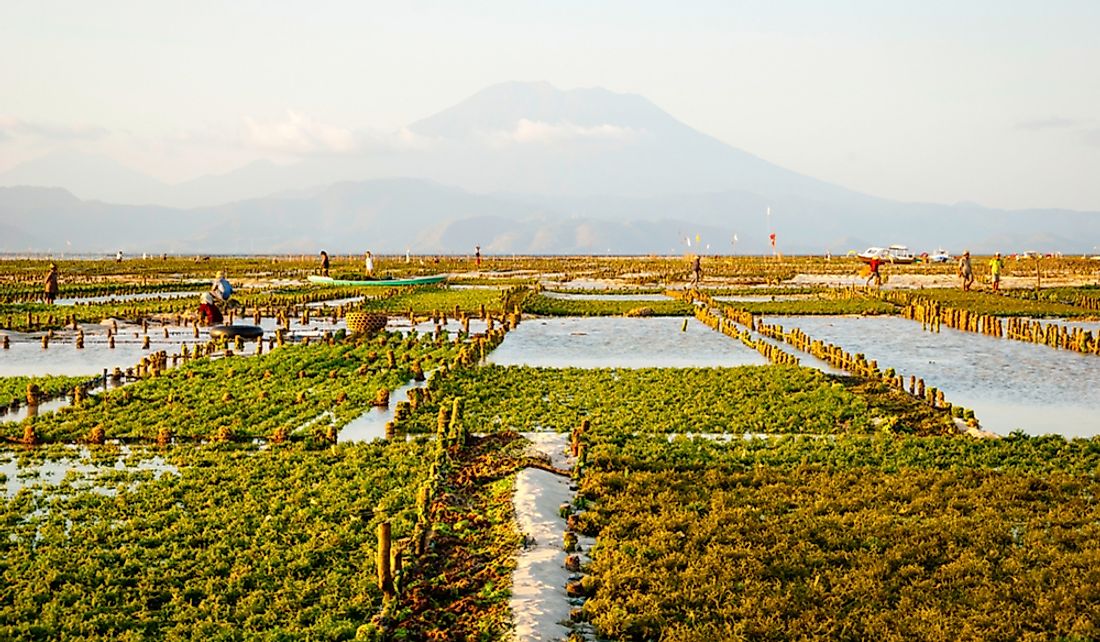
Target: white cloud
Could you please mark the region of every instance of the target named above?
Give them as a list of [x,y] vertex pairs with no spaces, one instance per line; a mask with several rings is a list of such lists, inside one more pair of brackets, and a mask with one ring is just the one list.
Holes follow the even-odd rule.
[[490,141],[499,144],[552,144],[587,141],[602,142],[630,142],[640,137],[643,132],[632,128],[608,124],[603,124],[592,126],[583,126],[568,122],[552,123],[520,119],[512,131],[500,131],[490,134]]
[[350,130],[319,122],[289,109],[284,120],[271,122],[260,122],[250,118],[245,118],[244,142],[248,145],[267,151],[297,155],[310,155],[343,154],[354,152],[358,146],[355,134]]
[[399,130],[384,132],[367,132],[362,134],[366,148],[377,150],[422,150],[428,148],[434,143],[434,139],[417,134],[402,126]]
[[431,141],[404,128],[391,132],[357,131],[317,121],[308,116],[288,109],[285,119],[277,121],[262,122],[251,118],[245,118],[243,140],[246,146],[264,151],[299,156],[332,155],[350,155],[373,151],[387,151],[425,148]]
[[1034,132],[1066,132],[1078,139],[1087,146],[1100,147],[1100,128],[1096,127],[1096,119],[1074,119],[1055,116],[1048,118],[1021,122],[1016,125],[1017,129]]
[[1081,121],[1073,119],[1057,116],[1047,118],[1037,119],[1017,123],[1016,128],[1022,130],[1035,131],[1057,129],[1064,129],[1075,128],[1083,124]]
[[1082,140],[1085,144],[1096,147],[1100,147],[1100,128],[1094,128],[1082,132],[1081,135]]
[[67,125],[23,120],[15,117],[0,114],[0,139],[15,139],[19,138],[55,141],[92,140],[101,138],[107,135],[107,130],[97,126],[86,124],[77,124]]

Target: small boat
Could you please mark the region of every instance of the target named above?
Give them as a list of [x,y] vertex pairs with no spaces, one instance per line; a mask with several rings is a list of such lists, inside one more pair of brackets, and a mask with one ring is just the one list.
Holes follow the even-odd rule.
[[425,285],[439,283],[445,280],[447,275],[443,274],[399,279],[395,278],[368,279],[360,280],[335,279],[331,277],[312,275],[308,276],[308,280],[313,283],[328,285],[353,286],[370,286],[389,287],[412,286]]
[[869,263],[872,259],[877,258],[881,261],[899,264],[909,264],[915,262],[916,258],[906,246],[900,245],[891,245],[887,248],[875,247],[871,247],[863,252],[858,254],[858,258],[864,262]]
[[253,339],[262,337],[264,333],[262,327],[251,325],[217,325],[210,328],[209,333],[212,338],[232,338],[239,337],[247,339]]

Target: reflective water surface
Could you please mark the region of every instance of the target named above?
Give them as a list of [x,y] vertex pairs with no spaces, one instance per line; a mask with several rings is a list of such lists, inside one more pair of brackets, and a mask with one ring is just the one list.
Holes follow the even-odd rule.
[[687,331],[681,331],[685,318],[565,317],[526,320],[508,334],[500,346],[489,355],[489,362],[502,365],[525,365],[547,367],[574,367],[593,368],[616,367],[638,368],[653,367],[725,367],[741,365],[762,365],[768,363],[760,354],[737,341],[713,331],[693,318],[687,319]]
[[990,337],[943,327],[939,333],[924,332],[919,323],[900,318],[886,317],[768,317],[765,322],[801,329],[813,338],[840,345],[850,353],[864,353],[869,360],[877,360],[881,369],[893,368],[908,379],[911,374],[924,379],[926,385],[942,389],[948,402],[973,409],[983,428],[1003,435],[1018,429],[1033,435],[1055,433],[1070,437],[1088,437],[1100,435],[1100,356],[1081,354],[1018,341]]

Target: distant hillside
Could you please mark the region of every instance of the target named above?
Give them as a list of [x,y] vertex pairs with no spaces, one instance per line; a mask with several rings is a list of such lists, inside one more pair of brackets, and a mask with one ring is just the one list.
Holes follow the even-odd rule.
[[793,201],[772,209],[770,219],[760,196],[739,192],[629,199],[608,197],[564,199],[500,194],[488,197],[414,178],[341,183],[290,195],[247,200],[221,206],[186,210],[149,206],[128,206],[82,201],[62,189],[0,188],[0,252],[95,252],[252,253],[275,252],[313,253],[322,248],[335,252],[434,253],[468,253],[475,244],[492,253],[592,254],[768,253],[768,232],[776,231],[779,249],[786,253],[840,253],[874,244],[906,243],[918,252],[943,247],[956,252],[967,248],[977,252],[1037,250],[1047,251],[1092,252],[1091,240],[1100,237],[1100,214],[1056,211],[1003,212],[970,205],[883,205],[884,214],[856,214],[827,210],[825,215],[806,214],[815,205]]
[[261,160],[222,175],[211,175],[169,186],[105,158],[59,152],[0,174],[1,186],[63,187],[84,199],[131,204],[153,204],[178,207],[208,206],[340,182],[395,177],[425,178],[480,193],[501,191],[570,196],[589,195],[644,197],[673,193],[738,190],[773,197],[780,195],[817,199],[846,197],[854,193],[784,169],[694,130],[641,96],[616,93],[598,88],[561,91],[545,83],[508,83],[491,86],[463,101],[407,128],[417,139],[406,148],[363,148],[359,153],[318,157],[283,166]]
[[410,125],[399,145],[366,145],[355,153],[319,156],[289,165],[258,161],[231,172],[168,186],[103,158],[58,153],[0,174],[0,185],[24,186],[0,191],[0,215],[6,227],[0,243],[5,251],[78,246],[91,250],[214,252],[311,251],[319,246],[356,252],[369,247],[381,251],[466,252],[473,243],[498,252],[566,252],[669,253],[701,249],[712,252],[768,253],[768,233],[776,232],[780,251],[794,253],[842,252],[868,245],[906,244],[915,249],[1093,252],[1100,230],[1100,214],[1053,210],[1001,211],[970,204],[899,203],[859,193],[784,169],[690,128],[643,97],[596,88],[561,91],[548,84],[512,82],[491,86],[447,109]]

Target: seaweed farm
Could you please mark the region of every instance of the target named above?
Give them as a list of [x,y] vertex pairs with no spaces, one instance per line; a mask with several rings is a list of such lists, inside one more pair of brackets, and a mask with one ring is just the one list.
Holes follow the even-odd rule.
[[1093,437],[1100,433],[1096,417],[1100,410],[1100,389],[1095,384],[1095,356],[1067,351],[1053,351],[1046,347],[943,328],[937,333],[922,331],[919,325],[903,319],[887,317],[785,317],[774,321],[801,330],[814,337],[844,346],[854,352],[860,352],[902,372],[920,372],[927,383],[942,389],[948,398],[975,411],[986,428],[1002,434],[1017,430],[1035,434],[1057,433],[1066,436]]
[[[688,641],[822,639],[1100,639],[1100,322],[1095,304],[1095,263],[1053,258],[1049,291],[940,288],[943,266],[914,264],[882,288],[863,288],[856,259],[706,257],[704,279],[692,287],[689,261],[681,257],[509,257],[485,267],[452,256],[426,267],[391,259],[396,278],[447,275],[440,284],[396,287],[309,283],[316,266],[307,259],[241,257],[206,260],[60,261],[61,293],[55,305],[41,300],[31,285],[47,262],[25,259],[0,260],[0,549],[0,639],[159,640],[194,639]],[[237,287],[227,327],[259,327],[249,336],[221,336],[199,318],[199,298],[218,269]],[[333,271],[354,271],[359,257],[334,257]]]

